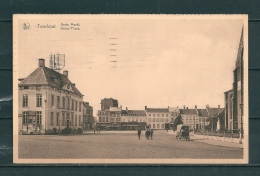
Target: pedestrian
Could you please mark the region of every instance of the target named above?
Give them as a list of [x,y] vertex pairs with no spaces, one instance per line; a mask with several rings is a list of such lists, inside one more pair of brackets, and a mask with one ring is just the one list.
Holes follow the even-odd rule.
[[148,139],[148,130],[146,130],[145,135],[146,139]]
[[168,132],[168,128],[166,128],[167,134]]
[[152,129],[151,129],[150,133],[151,139],[151,141],[153,137],[153,133],[154,133]]
[[137,134],[138,134],[138,137],[140,141],[141,130],[139,127]]

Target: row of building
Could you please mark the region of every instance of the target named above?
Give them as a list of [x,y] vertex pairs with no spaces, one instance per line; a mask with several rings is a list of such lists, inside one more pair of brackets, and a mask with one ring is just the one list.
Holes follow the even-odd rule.
[[52,69],[45,67],[45,59],[39,59],[38,68],[25,78],[19,79],[20,83],[18,84],[19,90],[18,92],[19,100],[18,108],[19,106],[19,127],[20,133],[42,133],[46,134],[59,133],[66,128],[69,128],[73,130],[78,130],[91,128],[94,121],[93,114],[93,107],[89,105],[89,103],[83,101],[83,94],[77,89],[75,84],[69,80],[68,71],[63,71],[63,74],[57,72]]
[[171,107],[163,108],[148,108],[146,105],[143,110],[129,110],[128,108],[122,109],[122,106],[118,106],[118,100],[111,98],[105,98],[101,100],[101,110],[98,110],[97,116],[98,118],[98,123],[95,125],[99,128],[110,128],[115,129],[130,130],[140,128],[138,127],[144,128],[147,126],[152,129],[170,129],[173,127],[173,123],[175,119],[180,114],[182,119],[183,124],[189,125],[193,129],[204,129],[208,122],[206,120],[211,117],[216,117],[225,110],[219,107],[215,108],[211,108],[207,104],[205,109],[198,109],[196,105],[195,105],[194,109],[190,109],[187,107],[180,108],[176,107],[176,108]]

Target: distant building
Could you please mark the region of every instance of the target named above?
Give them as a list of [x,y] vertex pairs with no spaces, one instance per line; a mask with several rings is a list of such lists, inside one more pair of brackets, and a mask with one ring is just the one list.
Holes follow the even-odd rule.
[[145,106],[145,108],[147,119],[147,125],[149,125],[151,129],[165,129],[166,124],[169,124],[171,121],[171,113],[169,112],[169,108],[147,108],[147,106]]
[[106,99],[108,98],[105,98],[101,100],[101,110],[105,110],[110,108],[111,107],[118,107],[118,100],[110,98]]
[[121,115],[121,129],[124,130],[136,130],[138,128],[145,129],[146,123],[146,114],[145,110],[128,110],[127,106],[126,109],[127,110],[122,110]]
[[225,128],[232,131],[236,131],[240,130],[243,122],[242,120],[243,116],[244,101],[243,96],[244,98],[244,49],[243,34],[243,30],[242,28],[242,32],[239,45],[237,57],[235,67],[236,65],[236,67],[233,72],[233,83],[232,90],[225,92],[224,91],[225,105],[225,110],[226,108],[225,117]]
[[89,130],[93,128],[94,119],[93,112],[93,107],[89,105],[89,102],[83,102],[83,120],[84,130]]
[[53,70],[46,67],[44,59],[39,59],[39,64],[37,69],[33,71],[30,75],[23,79],[19,79],[20,83],[18,85],[19,89],[18,93],[19,99],[18,105],[19,117],[19,128],[20,132],[25,133],[32,133],[53,134],[62,132],[65,128],[74,130],[82,128],[83,114],[82,108],[83,100],[83,96],[80,92],[76,87],[74,83],[69,80],[68,75],[68,71],[63,71],[63,75]]
[[184,106],[183,109],[179,109],[179,112],[182,118],[183,125],[184,124],[190,126],[191,129],[199,129],[199,116],[196,105],[195,108],[196,109],[189,109],[189,108]]

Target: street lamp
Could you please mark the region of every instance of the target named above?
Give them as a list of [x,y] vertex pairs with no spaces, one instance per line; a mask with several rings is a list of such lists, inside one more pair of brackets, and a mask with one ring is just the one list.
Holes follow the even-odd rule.
[[243,118],[242,120],[243,114],[243,105],[241,102],[240,107],[241,111],[240,112],[241,117],[241,121],[240,125],[241,123],[240,135],[239,139],[239,143],[242,144],[243,132]]

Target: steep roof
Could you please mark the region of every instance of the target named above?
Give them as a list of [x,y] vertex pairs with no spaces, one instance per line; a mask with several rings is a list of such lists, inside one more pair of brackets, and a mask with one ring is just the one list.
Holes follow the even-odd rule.
[[200,117],[208,117],[208,111],[205,109],[197,109],[198,112]]
[[46,67],[39,67],[35,70],[18,84],[20,86],[33,85],[37,86],[38,85],[46,85],[57,88],[58,89],[62,89],[63,86],[69,83],[74,93],[80,96],[83,96],[80,92],[70,80],[64,75]]
[[146,112],[150,112],[153,113],[151,112],[158,113],[169,113],[169,109],[167,108],[146,108]]
[[215,108],[208,108],[209,117],[212,117],[218,115],[218,113],[222,113],[220,112],[224,111],[224,108],[219,108],[221,109]]
[[197,115],[197,113],[196,109],[180,109],[180,114],[189,115]]

